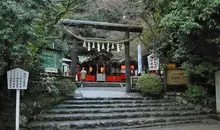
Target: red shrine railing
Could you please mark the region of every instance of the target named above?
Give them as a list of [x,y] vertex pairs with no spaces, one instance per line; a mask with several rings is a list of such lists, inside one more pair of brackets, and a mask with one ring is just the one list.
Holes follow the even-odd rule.
[[[121,74],[123,75],[111,76],[106,76],[106,82],[121,82],[125,80],[126,78],[125,74]],[[87,75],[86,80],[88,82],[96,82],[96,75]],[[81,80],[80,75],[78,79],[80,82]]]
[[96,76],[94,75],[87,75],[86,80],[87,81],[91,82],[95,82],[96,80]]

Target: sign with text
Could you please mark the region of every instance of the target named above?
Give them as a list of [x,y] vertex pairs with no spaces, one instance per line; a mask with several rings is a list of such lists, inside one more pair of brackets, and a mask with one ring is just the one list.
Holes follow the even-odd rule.
[[8,89],[27,89],[28,80],[29,76],[29,72],[26,71],[22,69],[18,68],[14,69],[13,69],[9,71],[7,71],[7,77]]
[[176,68],[176,64],[174,63],[168,63],[167,66],[167,68]]
[[149,70],[159,70],[159,58],[157,57],[153,54],[150,55],[146,58],[148,58],[148,62]]
[[62,63],[61,61],[62,57],[61,59],[61,54],[60,52],[55,50],[51,50],[47,49],[48,50],[44,50],[42,51],[43,61],[43,65],[45,69],[45,72],[58,73],[58,68],[62,69],[61,68]]
[[168,69],[167,72],[167,85],[184,85],[188,84],[188,77],[185,77],[184,74],[184,70],[180,69]]
[[13,69],[9,71],[7,71],[7,77],[8,89],[12,89],[16,90],[16,108],[15,125],[15,130],[19,130],[19,126],[20,122],[19,124],[20,110],[20,90],[27,89],[28,80],[29,76],[29,72],[26,71],[20,68],[16,68],[14,69]]

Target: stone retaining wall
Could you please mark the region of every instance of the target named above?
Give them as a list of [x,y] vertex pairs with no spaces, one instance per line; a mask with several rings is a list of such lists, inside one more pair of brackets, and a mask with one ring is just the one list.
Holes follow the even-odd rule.
[[211,113],[215,111],[214,110],[205,106],[204,106],[200,104],[195,104],[191,102],[190,102],[183,97],[182,98],[181,93],[171,92],[167,92],[164,97],[166,99],[173,100],[180,104],[184,104],[188,106],[193,107],[197,110],[201,110],[207,113]]
[[20,126],[21,128],[25,128],[28,122],[35,119],[33,118],[36,118],[36,115],[42,112],[43,112],[43,110],[47,109],[54,105],[59,103],[65,99],[64,97],[45,97],[43,98],[38,99],[32,100],[34,99],[29,100],[31,99],[26,99],[25,101],[21,100],[20,109]]

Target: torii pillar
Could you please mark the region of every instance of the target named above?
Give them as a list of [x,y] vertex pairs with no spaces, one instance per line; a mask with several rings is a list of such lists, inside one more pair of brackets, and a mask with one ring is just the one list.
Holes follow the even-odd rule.
[[[130,55],[130,42],[129,41],[125,43],[124,42],[125,48],[125,66],[126,80],[126,92],[131,92],[131,80],[130,75],[131,77],[130,64],[130,57],[129,59]],[[126,31],[125,34],[125,39],[129,39],[129,31]]]
[[71,56],[71,63],[70,72],[72,77],[73,75],[73,81],[75,81],[76,77],[75,78],[76,74],[76,70],[77,58],[77,45],[75,40],[72,39],[74,38],[71,38],[72,40]]

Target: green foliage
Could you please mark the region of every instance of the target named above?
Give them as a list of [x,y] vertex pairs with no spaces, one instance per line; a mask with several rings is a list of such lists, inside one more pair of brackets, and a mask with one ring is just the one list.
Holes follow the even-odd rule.
[[76,86],[75,82],[74,82],[69,79],[63,79],[58,81],[57,82],[56,80],[55,85],[59,90],[61,94],[61,95],[65,95],[70,93],[74,93],[74,92],[76,88]]
[[38,95],[45,96],[52,96],[57,94],[57,96],[59,92],[57,92],[57,90],[53,84],[55,83],[56,79],[55,77],[48,75],[50,74],[44,73],[40,73],[38,76],[37,74],[34,80],[33,78],[30,82],[29,80],[29,86],[27,91],[25,91],[27,95],[36,96],[40,96]]
[[[214,77],[213,79],[214,72],[220,68],[217,64],[220,64],[220,53],[219,38],[220,34],[219,30],[220,18],[218,17],[220,13],[220,0],[196,0],[190,1],[168,0],[157,0],[152,2],[148,0],[144,1],[144,3],[149,3],[151,4],[146,4],[146,8],[144,9],[142,17],[149,27],[150,33],[144,33],[144,40],[150,48],[152,50],[163,58],[167,62],[175,62],[180,63],[185,70],[188,75],[193,76],[204,78],[207,79],[202,83],[209,84],[214,84]],[[199,83],[200,81],[196,82]]]
[[60,93],[59,90],[55,85],[51,84],[48,88],[48,92],[50,96],[54,97],[59,96]]
[[49,97],[50,96],[54,97],[59,96],[59,95],[64,96],[70,93],[74,93],[76,88],[76,84],[70,79],[60,79],[56,78],[52,75],[50,75],[46,73],[40,73],[34,81],[33,80],[29,82],[29,86],[27,92],[26,90],[26,95],[29,96],[36,96],[36,97],[40,95],[43,96]]
[[0,74],[3,78],[1,83],[2,89],[6,91],[6,80],[5,76],[7,71],[13,68],[18,67],[22,68],[30,72],[30,76],[29,80],[34,80],[36,74],[43,71],[42,62],[42,58],[40,55],[40,50],[52,46],[52,43],[55,43],[61,50],[66,45],[66,41],[62,40],[63,38],[63,34],[59,27],[60,26],[56,24],[60,17],[56,15],[59,14],[60,10],[64,8],[65,4],[62,4],[69,0],[60,1],[52,0],[30,0],[26,1],[12,0],[1,0],[0,3],[0,65],[1,63],[0,70]]
[[188,85],[187,88],[185,95],[188,100],[196,104],[199,103],[206,104],[207,100],[209,96],[207,92],[202,86],[192,85]]
[[145,74],[141,76],[138,80],[136,85],[137,89],[141,91],[141,93],[146,94],[159,94],[161,91],[161,83],[160,79],[157,75]]
[[56,16],[60,10],[62,6],[62,2],[53,1],[49,0],[36,0],[20,1],[8,0],[6,1],[0,1],[0,44],[1,44],[0,48],[1,64],[0,71],[0,75],[4,73],[6,69],[7,70],[15,67],[19,67],[24,68],[29,71],[34,68],[39,67],[40,64],[35,64],[41,61],[39,54],[38,56],[39,49],[47,47],[53,43],[55,38],[58,44],[62,44],[62,32],[56,24]]

